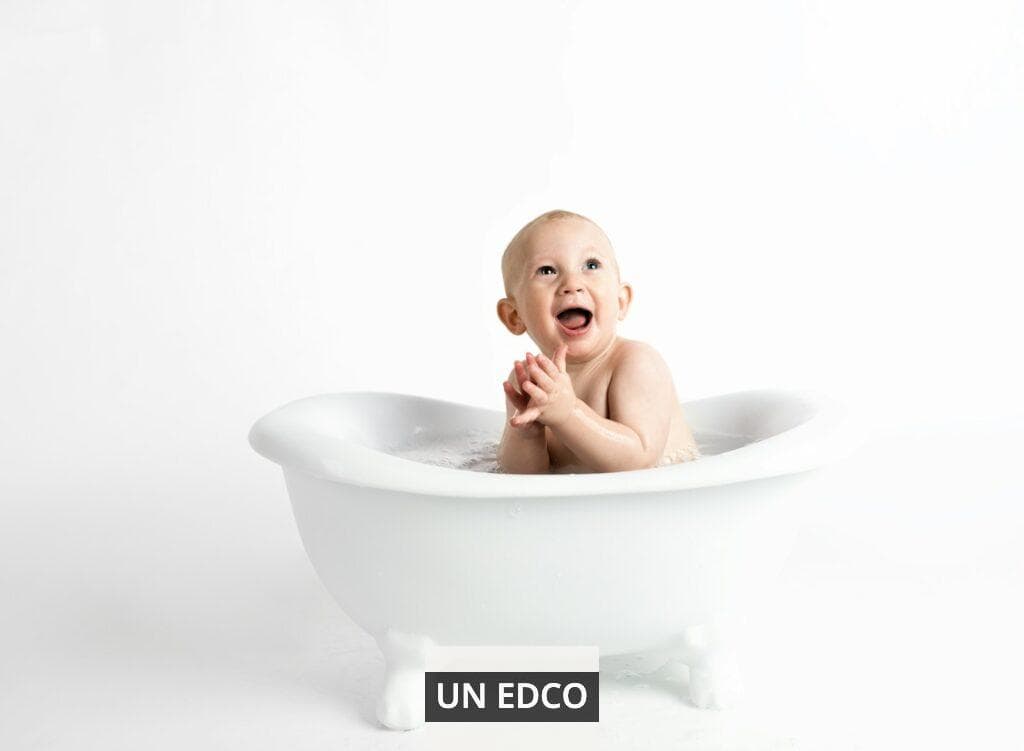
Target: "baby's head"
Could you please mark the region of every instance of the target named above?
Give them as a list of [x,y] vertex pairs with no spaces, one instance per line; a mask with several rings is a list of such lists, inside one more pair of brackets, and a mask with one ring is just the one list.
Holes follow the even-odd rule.
[[525,225],[510,242],[502,257],[502,271],[506,296],[498,302],[497,313],[504,325],[516,336],[526,332],[544,353],[550,356],[563,341],[568,344],[566,362],[584,362],[605,351],[615,339],[617,322],[625,318],[632,296],[631,286],[621,282],[613,248],[605,233],[589,219],[573,212],[557,210],[544,213]]

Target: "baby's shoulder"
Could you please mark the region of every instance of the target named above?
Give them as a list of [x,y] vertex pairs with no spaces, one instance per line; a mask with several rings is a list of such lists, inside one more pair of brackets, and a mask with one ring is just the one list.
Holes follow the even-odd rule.
[[668,373],[668,367],[663,357],[654,347],[647,343],[635,340],[620,339],[612,369],[612,381],[619,380],[628,380],[632,382],[643,381],[662,377]]
[[620,338],[614,364],[616,368],[627,365],[660,363],[664,364],[664,360],[658,351],[650,344],[640,341]]

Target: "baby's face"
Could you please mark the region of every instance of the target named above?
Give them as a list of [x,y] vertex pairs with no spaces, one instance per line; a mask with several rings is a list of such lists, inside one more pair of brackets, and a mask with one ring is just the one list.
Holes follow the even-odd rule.
[[568,344],[567,362],[583,362],[604,351],[615,337],[618,320],[624,319],[631,297],[631,289],[620,281],[614,252],[603,232],[591,223],[572,218],[548,221],[531,229],[522,240],[510,285],[509,305],[499,305],[499,313],[508,328],[518,334],[525,330],[543,351],[551,355],[563,341]]

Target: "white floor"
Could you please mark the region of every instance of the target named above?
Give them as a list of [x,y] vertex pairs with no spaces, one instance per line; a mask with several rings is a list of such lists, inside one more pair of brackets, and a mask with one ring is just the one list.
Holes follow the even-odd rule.
[[1024,736],[1016,720],[1021,704],[1024,502],[1020,458],[1024,420],[889,431],[833,472],[838,491],[806,524],[778,589],[777,608],[755,615],[763,625],[742,648],[748,698],[743,708],[720,713],[695,710],[685,698],[686,672],[639,675],[639,658],[604,659],[601,674],[600,724],[433,724],[407,734],[382,730],[373,720],[373,700],[382,678],[383,661],[371,639],[356,628],[322,590],[302,551],[278,470],[254,455],[237,462],[237,476],[168,468],[133,478],[45,479],[31,487],[8,489],[0,522],[0,574],[4,599],[0,617],[0,748],[93,749],[223,748],[358,749],[556,748],[627,749],[950,749],[1020,747]]

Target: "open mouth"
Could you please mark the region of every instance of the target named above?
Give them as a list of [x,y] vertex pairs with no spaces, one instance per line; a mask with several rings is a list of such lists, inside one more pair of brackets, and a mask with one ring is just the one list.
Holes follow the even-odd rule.
[[567,309],[556,315],[560,326],[567,335],[574,336],[582,335],[588,331],[593,317],[593,313],[585,308],[576,307]]

